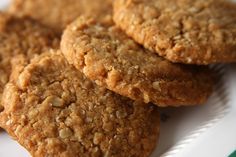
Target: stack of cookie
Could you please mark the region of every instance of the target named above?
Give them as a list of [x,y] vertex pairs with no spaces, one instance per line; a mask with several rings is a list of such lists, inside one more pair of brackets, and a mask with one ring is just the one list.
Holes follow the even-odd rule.
[[0,14],[0,68],[2,72],[0,78],[0,95],[1,99],[0,112],[0,125],[16,140],[30,152],[32,156],[93,157],[146,157],[150,155],[157,144],[160,128],[158,107],[171,107],[198,105],[204,104],[213,91],[214,79],[213,73],[206,65],[213,63],[223,63],[236,61],[236,4],[223,0],[84,0],[14,0],[7,12]]

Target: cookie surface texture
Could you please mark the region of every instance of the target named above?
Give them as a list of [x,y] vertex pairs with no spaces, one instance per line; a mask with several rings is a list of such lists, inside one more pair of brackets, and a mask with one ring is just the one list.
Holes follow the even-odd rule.
[[175,106],[200,104],[204,103],[212,91],[212,82],[211,73],[207,68],[195,66],[176,64],[172,63],[161,57],[143,48],[137,44],[118,28],[110,23],[100,23],[95,20],[84,17],[80,17],[66,29],[63,35],[61,45],[62,51],[70,64],[72,64],[89,78],[98,84],[129,98],[147,103],[152,102],[159,106]]
[[[43,52],[50,48],[59,47],[59,42],[56,38],[56,36],[53,31],[43,26],[32,20],[25,18],[17,18],[4,13],[0,13],[0,74],[1,72],[0,79],[0,98],[1,98],[4,86],[8,81],[11,74],[11,62],[14,57],[23,55],[27,59],[33,58],[34,56]],[[0,111],[1,109],[3,107],[0,107]],[[16,66],[18,65],[13,65]]]
[[5,99],[3,101],[4,111],[0,113],[0,125],[34,156],[85,157],[98,157],[107,156],[120,157],[131,156],[148,157],[155,147],[159,134],[159,116],[156,106],[148,106],[142,103],[135,102],[129,99],[116,94],[104,88],[99,87],[86,78],[76,69],[67,63],[66,59],[59,53],[40,56],[27,65],[19,75],[18,79],[9,83],[5,89],[4,94]]
[[139,43],[143,45],[150,50],[157,53],[171,61],[175,62],[191,64],[202,64],[219,63],[236,62],[236,4],[227,0],[146,0],[116,0],[114,6],[114,20],[118,26]]
[[59,32],[62,32],[64,28],[76,18],[82,14],[92,15],[97,17],[99,19],[111,19],[112,5],[112,1],[114,0],[14,0],[11,5],[9,11],[10,12],[16,15],[21,16],[28,16],[39,21],[48,26],[51,27]]

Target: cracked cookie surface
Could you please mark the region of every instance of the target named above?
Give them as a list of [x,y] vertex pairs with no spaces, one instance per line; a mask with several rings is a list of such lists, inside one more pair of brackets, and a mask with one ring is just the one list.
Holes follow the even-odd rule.
[[63,35],[61,43],[61,49],[68,61],[89,78],[97,83],[98,85],[103,86],[115,92],[128,97],[134,100],[138,100],[147,103],[152,102],[159,106],[174,106],[203,104],[211,93],[212,91],[213,81],[211,71],[205,67],[188,65],[176,64],[172,63],[150,51],[146,50],[131,39],[117,27],[110,23],[98,22],[92,18],[80,17],[66,29]]
[[[11,74],[12,65],[11,62],[14,57],[23,56],[28,59],[33,58],[34,56],[43,52],[50,48],[57,48],[59,45],[59,40],[57,40],[56,36],[53,31],[39,24],[35,21],[27,18],[17,18],[8,14],[2,13],[0,11],[0,75],[0,99],[2,96],[3,88],[8,81]],[[2,109],[1,104],[0,106],[0,112]]]
[[148,106],[142,103],[133,101],[127,98],[123,97],[97,85],[84,77],[84,75],[68,63],[61,53],[48,53],[36,58],[28,65],[24,69],[19,75],[17,80],[14,80],[7,85],[4,92],[4,98],[3,103],[4,107],[4,111],[0,113],[0,125],[10,134],[34,156],[87,157],[124,157],[128,156],[147,157],[153,150],[156,144],[159,134],[159,116],[156,106],[152,105]]
[[225,0],[145,0],[117,0],[114,4],[114,20],[118,26],[122,28],[125,32],[139,43],[143,45],[150,50],[155,52],[171,61],[190,64],[208,64],[212,63],[235,62],[236,58],[236,4]]
[[112,0],[13,0],[13,1],[10,7],[9,12],[10,12],[18,16],[22,16],[22,15],[31,17],[37,20],[50,27],[55,29],[59,32],[62,32],[64,28],[76,18],[82,14],[92,15],[97,17],[99,19],[111,20],[112,4]]

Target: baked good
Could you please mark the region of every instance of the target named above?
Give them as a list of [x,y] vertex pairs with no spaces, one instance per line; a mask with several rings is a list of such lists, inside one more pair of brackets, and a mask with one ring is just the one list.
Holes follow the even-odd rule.
[[114,0],[13,0],[8,11],[18,16],[28,16],[39,21],[48,26],[58,31],[58,32],[62,32],[64,28],[76,18],[82,14],[92,15],[98,17],[96,18],[106,20],[110,20],[112,19],[111,15],[112,9],[112,1]]
[[[0,74],[1,72],[0,79],[0,100],[2,95],[3,89],[5,85],[8,81],[11,73],[11,62],[13,58],[19,55],[25,56],[26,60],[32,58],[36,55],[41,53],[46,50],[51,48],[55,48],[59,46],[59,41],[57,37],[53,31],[39,24],[35,21],[27,18],[17,18],[8,14],[0,12]],[[0,104],[0,111],[2,108]]]
[[159,106],[174,106],[203,104],[208,98],[212,91],[213,82],[212,73],[208,68],[201,66],[196,66],[177,64],[172,63],[165,59],[145,49],[137,44],[117,27],[110,23],[98,22],[96,19],[83,16],[81,16],[66,29],[62,37],[61,46],[62,51],[67,60],[90,79],[96,82],[98,85],[103,86],[113,91],[129,98],[147,103],[151,102]]
[[157,53],[170,61],[189,64],[200,64],[221,63],[236,62],[236,4],[227,0],[149,0],[116,0],[114,4],[114,20],[119,27],[135,40],[150,50]]
[[19,75],[17,80],[13,80],[5,87],[3,100],[4,110],[0,114],[0,125],[34,156],[83,157],[97,157],[104,156],[121,157],[130,156],[145,157],[149,156],[156,144],[159,134],[159,115],[156,107],[151,105],[147,106],[142,103],[133,101],[112,92],[104,88],[98,86],[86,78],[76,69],[68,63],[61,53],[54,52],[46,53],[41,56],[34,59],[24,69]]

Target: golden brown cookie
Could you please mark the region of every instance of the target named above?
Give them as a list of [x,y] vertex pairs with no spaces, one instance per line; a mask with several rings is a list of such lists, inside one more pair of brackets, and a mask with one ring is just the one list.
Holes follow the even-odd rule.
[[159,115],[155,106],[150,105],[148,106],[121,96],[106,89],[98,86],[83,76],[83,74],[67,63],[66,59],[59,53],[49,53],[36,58],[28,65],[24,69],[19,75],[18,79],[13,81],[7,85],[4,91],[4,100],[3,98],[4,111],[0,115],[0,125],[9,133],[34,156],[83,157],[100,157],[104,156],[121,157],[130,156],[145,157],[149,156],[156,144],[159,134]]
[[191,64],[204,64],[230,62],[236,62],[236,4],[227,0],[127,0],[116,0],[114,6],[114,20],[125,32],[139,43],[143,45],[150,50],[156,52],[170,61]]
[[114,0],[13,0],[9,10],[12,13],[19,16],[25,15],[33,18],[41,22],[46,25],[51,27],[59,32],[62,32],[65,27],[74,20],[74,19],[82,14],[86,14],[95,16],[99,19],[111,19],[112,5],[112,1]]
[[[50,48],[54,48],[59,46],[59,42],[56,37],[53,31],[39,24],[35,21],[27,18],[17,18],[13,16],[0,12],[0,75],[0,100],[1,98],[3,89],[5,85],[8,81],[11,73],[11,59],[19,55],[25,56],[27,60],[28,59],[32,58],[36,55],[41,53],[45,50]],[[1,104],[0,106],[0,110],[2,110]]]
[[89,78],[95,81],[98,85],[103,86],[124,96],[126,96],[134,100],[144,101],[146,103],[152,102],[159,106],[176,106],[201,104],[205,102],[212,91],[213,82],[210,71],[205,67],[201,67],[188,65],[174,64],[143,48],[128,37],[118,28],[116,26],[105,23],[100,23],[91,18],[83,17],[79,17],[76,21],[71,24],[64,32],[61,43],[61,49],[68,61],[81,71]]

